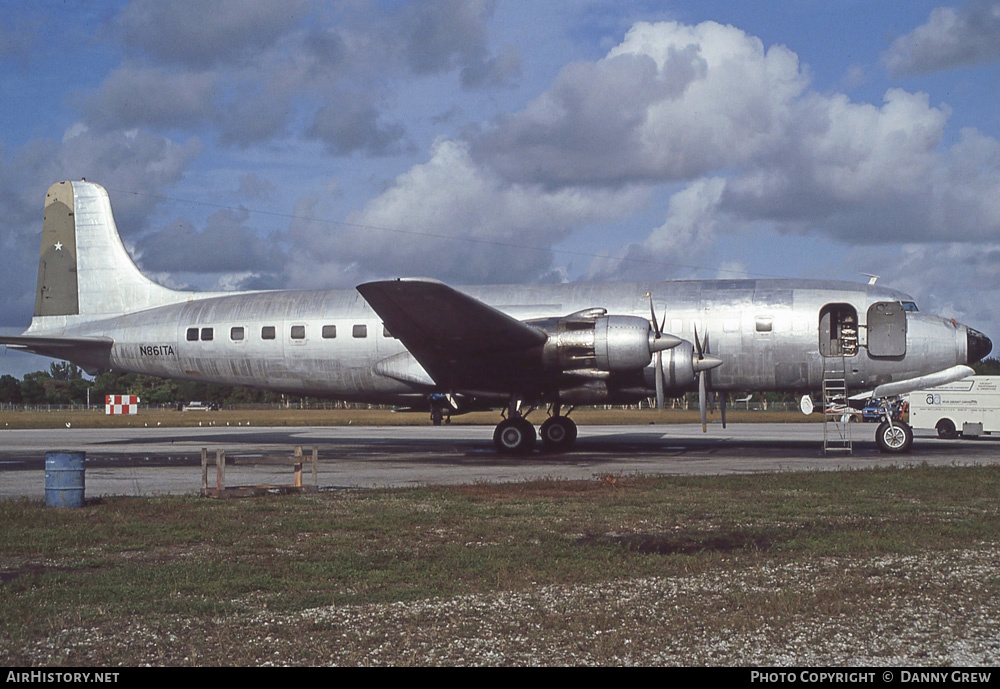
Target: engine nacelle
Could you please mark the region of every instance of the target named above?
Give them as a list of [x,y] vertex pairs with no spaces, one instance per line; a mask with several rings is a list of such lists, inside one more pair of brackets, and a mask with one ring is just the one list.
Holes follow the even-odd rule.
[[603,309],[593,309],[561,318],[529,322],[547,333],[548,339],[543,346],[543,362],[546,366],[564,371],[587,370],[615,373],[641,370],[650,365],[654,353],[672,347],[682,341],[668,334],[657,338],[649,321],[644,318],[633,316],[607,315]]
[[[668,395],[678,394],[691,388],[696,382],[698,369],[697,354],[692,343],[685,341],[662,353],[663,377],[663,387]],[[655,371],[651,370],[647,379],[651,387],[655,387]]]
[[596,369],[612,372],[638,370],[646,367],[651,363],[654,350],[655,335],[648,320],[632,316],[612,316],[598,318],[595,323],[595,351]]

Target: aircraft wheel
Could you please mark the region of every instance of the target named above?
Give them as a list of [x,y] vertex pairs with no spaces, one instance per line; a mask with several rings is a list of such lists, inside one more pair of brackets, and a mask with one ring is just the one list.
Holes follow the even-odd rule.
[[442,422],[443,416],[443,412],[439,409],[432,409],[431,414],[431,418],[433,426],[440,426]]
[[958,437],[957,429],[953,421],[946,418],[938,421],[936,427],[938,437],[942,439],[954,439]]
[[546,420],[539,429],[544,449],[551,452],[561,451],[569,448],[576,441],[578,429],[574,421],[564,416],[553,416]]
[[536,432],[531,423],[522,418],[505,419],[495,429],[493,440],[498,451],[503,454],[529,454],[534,447],[536,440]]
[[913,437],[912,430],[907,423],[897,422],[891,425],[887,422],[882,422],[879,426],[876,432],[876,441],[880,450],[885,453],[891,453],[895,454],[906,453],[910,451],[912,444]]

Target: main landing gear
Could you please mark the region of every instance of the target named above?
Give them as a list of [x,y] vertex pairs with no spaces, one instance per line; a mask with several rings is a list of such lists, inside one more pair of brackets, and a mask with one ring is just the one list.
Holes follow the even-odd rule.
[[[509,406],[506,418],[497,425],[492,439],[498,451],[503,454],[524,455],[532,452],[536,443],[537,435],[534,426],[521,414],[518,404],[512,402]],[[566,450],[574,443],[577,437],[577,426],[568,416],[560,415],[560,405],[554,405],[551,416],[542,423],[539,429],[544,452],[556,452]]]
[[575,423],[566,416],[551,416],[543,422],[539,429],[545,451],[556,452],[568,449],[576,441],[578,429]]

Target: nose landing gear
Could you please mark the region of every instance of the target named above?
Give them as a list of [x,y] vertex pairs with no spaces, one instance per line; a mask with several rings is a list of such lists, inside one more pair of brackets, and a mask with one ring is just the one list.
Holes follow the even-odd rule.
[[882,414],[884,419],[877,428],[875,440],[881,452],[892,454],[902,454],[910,452],[913,440],[912,428],[900,418],[893,419],[895,407],[886,400],[882,398],[881,403]]

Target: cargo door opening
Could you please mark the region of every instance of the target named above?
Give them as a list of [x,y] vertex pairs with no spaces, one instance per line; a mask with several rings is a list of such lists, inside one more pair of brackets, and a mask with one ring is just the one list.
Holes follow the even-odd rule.
[[821,309],[820,316],[820,338],[819,347],[821,355],[829,357],[852,356],[857,354],[859,345],[858,334],[858,320],[857,311],[851,304],[828,304]]

